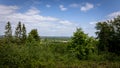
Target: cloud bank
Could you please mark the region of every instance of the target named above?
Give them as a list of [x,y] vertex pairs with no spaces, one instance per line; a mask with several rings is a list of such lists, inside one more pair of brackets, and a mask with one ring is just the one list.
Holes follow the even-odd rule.
[[[10,21],[12,25],[13,29],[13,32],[15,28],[19,21],[20,21],[26,25],[27,31],[28,32],[32,29],[38,29],[39,35],[46,36],[71,36],[73,32],[74,30],[75,32],[75,30],[78,25],[73,22],[71,22],[67,20],[61,20],[61,19],[49,16],[43,16],[40,14],[40,10],[37,10],[39,9],[33,7],[22,13],[18,12],[17,12],[20,8],[18,6],[14,6],[0,5],[0,16],[1,14],[0,19],[0,35],[3,35],[4,33],[4,29],[7,22]],[[59,6],[63,9],[61,10],[64,11],[67,9],[63,7],[65,6],[60,5],[62,6]]]

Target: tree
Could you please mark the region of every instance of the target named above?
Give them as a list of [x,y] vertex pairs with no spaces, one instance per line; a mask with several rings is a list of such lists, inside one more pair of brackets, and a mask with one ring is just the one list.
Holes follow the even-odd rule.
[[32,37],[32,38],[36,40],[34,41],[39,41],[40,39],[39,35],[38,34],[37,29],[32,29],[29,34],[28,37]]
[[7,25],[5,27],[5,37],[7,41],[8,42],[12,40],[12,31],[10,22],[8,21]]
[[[76,32],[74,32],[74,34],[72,38],[72,42],[76,45],[83,45],[84,44],[87,37],[87,34],[84,33],[81,28],[77,28]],[[79,40],[79,41],[78,42],[78,40]]]
[[22,31],[21,22],[19,22],[17,26],[15,31],[15,35],[16,39],[21,40],[22,36]]
[[101,51],[108,51],[108,47],[109,43],[108,42],[109,38],[110,30],[109,26],[107,22],[98,22],[96,28],[98,31],[96,32],[98,39],[99,37],[99,41],[98,50]]
[[89,38],[88,35],[83,32],[81,28],[77,28],[76,32],[74,32],[73,37],[71,39],[71,45],[67,48],[70,48],[70,52],[71,51],[75,54],[78,59],[87,59],[87,57],[90,53],[91,50],[91,53],[93,48],[94,50],[94,46],[89,44],[93,44],[92,41],[93,43],[93,38]]
[[117,17],[111,20],[106,21],[102,22],[98,22],[96,25],[97,33],[96,31],[97,37],[99,40],[99,45],[98,46],[99,52],[105,51],[106,52],[110,52],[118,54],[120,54],[120,49],[119,51],[120,47],[120,16],[117,16]]
[[27,38],[26,32],[26,28],[24,24],[23,23],[22,30],[22,41],[25,42]]
[[111,37],[111,39],[109,43],[110,44],[109,51],[117,54],[120,55],[120,16],[117,16],[117,17],[113,19],[110,23],[112,24],[113,31],[111,32],[113,33]]
[[26,32],[26,28],[24,24],[22,25],[21,26],[21,22],[19,22],[16,28],[15,32],[15,36],[17,43],[21,42],[19,43],[24,42],[25,42],[27,37]]

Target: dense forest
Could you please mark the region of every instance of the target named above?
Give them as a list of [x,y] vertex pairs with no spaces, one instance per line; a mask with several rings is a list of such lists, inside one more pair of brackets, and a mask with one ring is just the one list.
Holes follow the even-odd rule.
[[5,32],[4,36],[0,38],[0,68],[120,68],[120,16],[117,16],[116,18],[109,20],[101,22],[96,23],[96,36],[98,37],[90,37],[87,33],[86,35],[82,29],[83,28],[77,28],[72,37],[70,38],[62,38],[58,40],[57,38],[50,38],[52,39],[47,38],[43,38],[40,36],[39,35],[37,29],[33,29],[27,34],[26,28],[25,25],[20,22],[18,22],[18,24],[16,28],[15,27],[15,32],[13,32],[12,27],[10,22],[7,23],[5,27]]

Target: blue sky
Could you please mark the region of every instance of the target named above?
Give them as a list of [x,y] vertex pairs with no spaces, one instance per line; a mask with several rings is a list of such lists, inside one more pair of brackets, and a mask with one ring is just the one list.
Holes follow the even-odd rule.
[[31,29],[38,29],[39,35],[44,36],[72,36],[73,32],[75,31],[77,27],[81,27],[85,32],[86,33],[91,36],[95,36],[95,23],[99,22],[100,21],[104,21],[108,19],[110,19],[117,16],[118,15],[120,15],[120,0],[0,0],[0,35],[3,35],[4,33],[4,29],[7,22],[7,21],[11,21],[13,32],[16,27],[17,23],[20,21],[26,25],[27,31],[28,32],[30,32]]

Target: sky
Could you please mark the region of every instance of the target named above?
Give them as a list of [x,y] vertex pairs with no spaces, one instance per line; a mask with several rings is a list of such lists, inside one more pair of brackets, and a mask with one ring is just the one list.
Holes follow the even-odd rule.
[[[96,30],[95,27],[97,22],[104,21],[115,17],[118,15],[120,15],[120,0],[0,0],[0,35],[4,35],[5,30],[5,26],[8,21],[11,23],[13,31],[13,33],[19,21],[26,26],[27,32],[28,34],[31,30],[32,29],[37,29],[40,36],[72,36],[76,29],[77,28],[82,28],[84,32],[90,36],[96,36],[95,34]],[[14,33],[13,34],[14,36]]]

